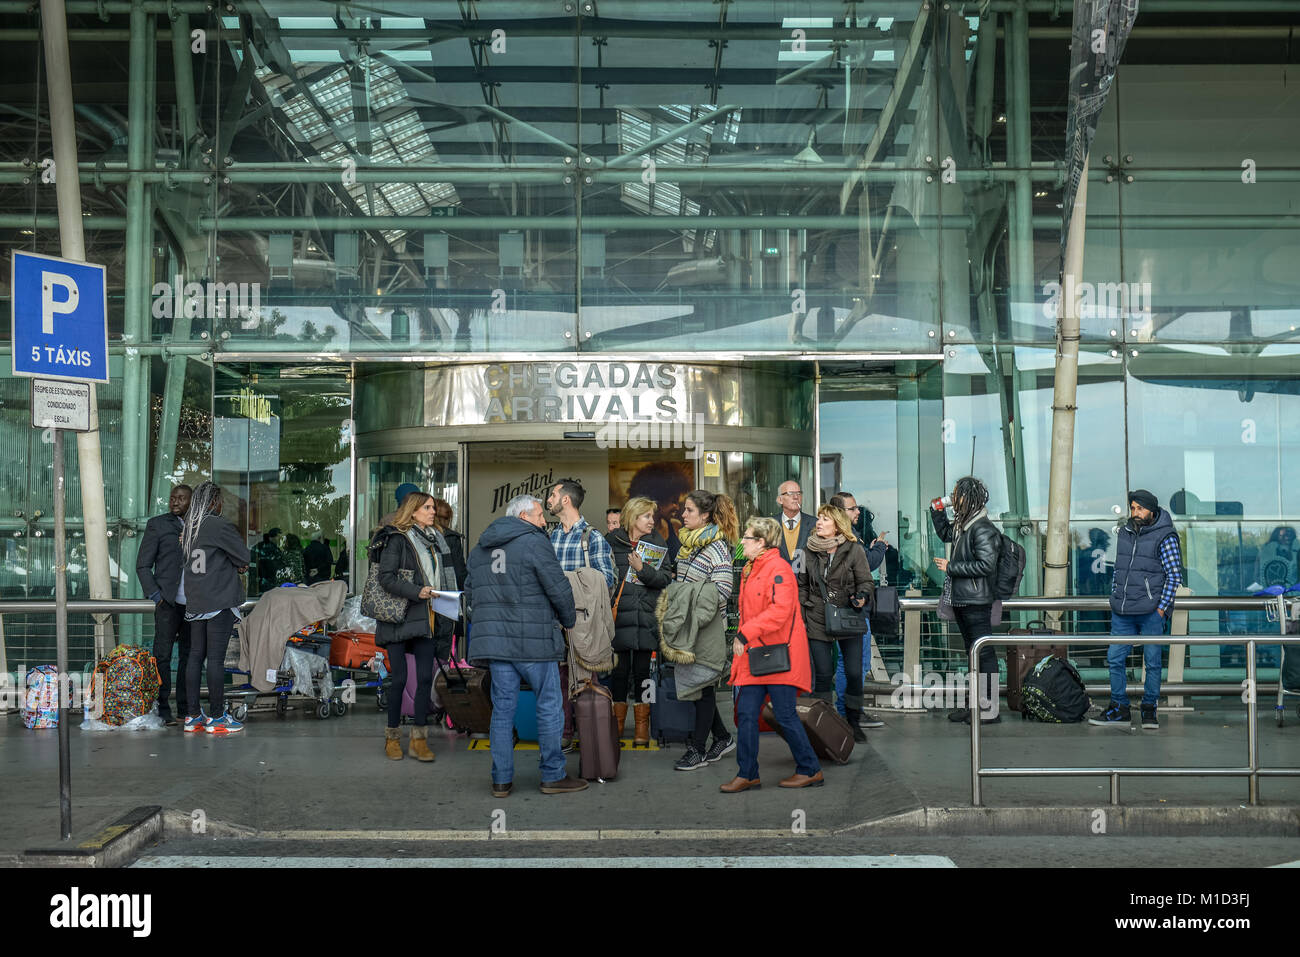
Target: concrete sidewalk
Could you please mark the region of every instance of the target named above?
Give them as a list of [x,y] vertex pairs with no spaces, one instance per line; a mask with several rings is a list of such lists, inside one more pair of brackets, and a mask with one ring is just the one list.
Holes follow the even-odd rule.
[[[390,762],[382,756],[383,718],[364,697],[352,714],[322,721],[296,709],[281,720],[266,712],[249,715],[245,733],[227,738],[183,734],[177,729],[139,733],[72,733],[74,840],[94,832],[133,807],[157,804],[169,811],[171,833],[185,817],[229,824],[286,840],[310,832],[332,832],[337,839],[422,832],[490,832],[495,821],[517,837],[540,831],[549,839],[673,837],[689,831],[789,838],[796,826],[824,836],[860,825],[925,830],[937,809],[970,807],[969,728],[948,722],[942,713],[885,716],[886,728],[872,731],[846,767],[827,766],[825,788],[790,791],[774,786],[794,769],[784,743],[764,734],[760,754],[764,789],[731,797],[716,790],[736,772],[734,756],[693,773],[672,770],[681,749],[625,752],[618,779],[573,795],[540,795],[536,750],[516,750],[515,794],[495,800],[489,792],[490,753],[469,749],[467,738],[436,730],[429,735],[436,763]],[[984,729],[984,765],[1243,765],[1247,759],[1244,709],[1218,704],[1187,714],[1162,714],[1160,732],[1036,724],[1004,712],[1004,723]],[[0,819],[0,856],[58,843],[57,735],[50,731],[27,731],[13,714],[0,720],[0,789],[6,813]],[[1246,781],[1226,778],[1130,778],[1123,783],[1122,802],[1128,807],[1236,809],[1246,804]],[[985,780],[985,805],[1059,810],[1107,807],[1109,784],[1102,778]],[[1300,725],[1276,729],[1269,708],[1260,708],[1261,765],[1300,767]],[[1274,834],[1300,804],[1300,779],[1261,779],[1261,794]],[[1008,824],[986,817],[966,819],[967,833],[998,833]],[[1145,828],[1163,819],[1147,812]],[[568,767],[576,774],[579,758],[573,754]]]

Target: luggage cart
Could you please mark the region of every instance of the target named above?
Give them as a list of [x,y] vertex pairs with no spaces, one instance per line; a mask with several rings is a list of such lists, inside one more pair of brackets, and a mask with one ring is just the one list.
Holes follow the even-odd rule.
[[[326,693],[318,677],[309,675],[310,695],[293,691],[298,678],[291,668],[277,668],[275,686],[270,691],[260,691],[251,684],[251,673],[239,670],[237,659],[233,666],[228,656],[224,673],[235,679],[235,686],[226,689],[226,697],[232,700],[229,709],[232,717],[242,722],[251,710],[255,710],[258,700],[275,698],[274,711],[280,719],[286,715],[291,700],[305,702],[318,719],[327,719],[332,715],[345,716],[350,706],[337,696],[337,687]],[[293,648],[309,652],[322,658],[326,661],[325,673],[329,675],[328,658],[330,639],[321,622],[312,628],[297,632],[286,641],[286,650]]]
[[[1300,700],[1300,667],[1295,666],[1300,657],[1300,647],[1282,644],[1279,668],[1278,692],[1275,708],[1275,719],[1278,727],[1284,726],[1287,696]],[[1295,634],[1300,631],[1300,585],[1296,585],[1276,595],[1276,605],[1270,603],[1266,608],[1268,620],[1278,624],[1282,635]],[[1292,686],[1288,688],[1288,670],[1295,674]],[[1296,710],[1296,716],[1300,719],[1300,703]],[[1288,657],[1292,658],[1292,665],[1288,666]]]

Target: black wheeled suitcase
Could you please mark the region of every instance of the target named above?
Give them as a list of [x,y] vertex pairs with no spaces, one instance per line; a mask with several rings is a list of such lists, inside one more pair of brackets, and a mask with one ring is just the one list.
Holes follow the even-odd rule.
[[[1006,651],[1007,677],[1006,695],[1008,708],[1025,716],[1022,688],[1026,676],[1044,657],[1054,655],[1068,661],[1068,646],[1043,643],[1041,644],[1008,646]],[[1011,629],[1008,634],[1014,636],[1041,636],[1044,642],[1049,641],[1053,634],[1041,620],[1030,621],[1024,629]]]
[[456,730],[467,733],[489,733],[492,709],[490,672],[485,669],[470,667],[462,667],[453,657],[450,668],[441,668],[435,678],[434,689],[440,703]]
[[651,676],[654,683],[654,697],[651,703],[651,735],[661,747],[669,743],[683,743],[693,738],[695,725],[695,703],[691,701],[680,701],[676,696],[675,680],[670,670],[660,667],[652,671]]

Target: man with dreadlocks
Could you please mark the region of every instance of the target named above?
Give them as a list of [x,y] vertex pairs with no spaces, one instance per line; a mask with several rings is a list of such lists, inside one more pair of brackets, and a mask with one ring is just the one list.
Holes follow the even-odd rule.
[[[186,618],[191,628],[191,650],[186,676],[188,713],[183,730],[188,733],[202,731],[214,734],[228,734],[242,731],[243,726],[224,711],[224,660],[228,644],[246,595],[239,576],[251,562],[251,555],[241,535],[231,522],[221,517],[222,505],[221,488],[212,482],[205,482],[194,491],[181,534],[181,550],[185,562],[177,602],[186,606]],[[200,707],[200,677],[206,657],[210,717],[204,715]]]
[[[951,558],[935,558],[934,562],[947,576],[946,588],[950,588],[951,602],[967,653],[975,640],[991,633],[991,610],[996,597],[996,577],[1001,547],[1001,535],[987,516],[988,489],[979,479],[969,476],[957,480],[950,496],[956,522],[949,522],[942,500],[935,500],[931,513],[934,528],[941,541],[953,543]],[[986,645],[980,652],[978,701],[981,721],[986,724],[999,722],[998,707],[998,667],[994,648]],[[949,720],[970,722],[970,709],[962,708],[949,713]]]

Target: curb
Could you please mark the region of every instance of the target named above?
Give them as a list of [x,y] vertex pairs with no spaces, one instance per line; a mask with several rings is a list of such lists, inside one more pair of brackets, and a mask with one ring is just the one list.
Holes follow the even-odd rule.
[[126,867],[136,859],[144,848],[159,843],[163,838],[163,812],[160,806],[144,806],[133,809],[89,839],[74,846],[27,849],[18,860],[19,867],[104,868]]
[[836,834],[920,836],[924,835],[1008,837],[1041,836],[1206,837],[1300,837],[1300,809],[1292,807],[1222,807],[1114,806],[1104,805],[1096,808],[1074,807],[976,808],[922,808],[837,830]]

